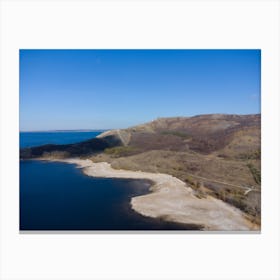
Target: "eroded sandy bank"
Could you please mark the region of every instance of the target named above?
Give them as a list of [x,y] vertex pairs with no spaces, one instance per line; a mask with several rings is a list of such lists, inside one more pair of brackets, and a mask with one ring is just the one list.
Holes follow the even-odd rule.
[[152,192],[148,194],[132,198],[131,203],[132,208],[139,213],[145,216],[157,218],[161,217],[168,221],[173,221],[182,223],[203,225],[205,230],[229,230],[233,231],[246,230],[259,230],[259,227],[248,221],[240,210],[221,201],[212,197],[202,198],[197,198],[194,194],[193,190],[182,181],[170,175],[158,173],[151,173],[138,171],[118,170],[112,168],[109,163],[104,162],[98,163],[94,163],[90,160],[83,160],[74,158],[72,159],[60,159],[54,161],[59,161],[78,165],[86,175],[96,177],[119,178],[146,179],[152,180],[155,184],[151,187]]

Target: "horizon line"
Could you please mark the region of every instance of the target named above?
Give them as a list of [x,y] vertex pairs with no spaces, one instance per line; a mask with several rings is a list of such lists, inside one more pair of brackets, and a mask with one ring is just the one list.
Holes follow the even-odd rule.
[[46,130],[19,130],[19,132],[86,132],[101,131],[112,130],[110,129],[48,129]]
[[[124,129],[126,128],[122,128],[118,127],[120,128],[114,128],[86,129],[56,129],[36,130],[19,130],[19,132],[69,132],[73,131],[78,132],[78,131],[82,132],[99,131],[103,131],[119,129]],[[214,115],[237,115],[241,116],[252,115],[261,115],[261,112],[257,113],[251,113],[243,114],[223,113],[212,113],[198,114],[190,116],[174,116],[162,117],[158,117],[152,120],[148,121],[149,123],[158,119],[175,118],[190,118],[199,116]],[[141,124],[147,123],[147,121],[144,121],[140,123]],[[128,127],[132,127],[133,126],[128,126]],[[137,125],[136,123],[134,126]]]

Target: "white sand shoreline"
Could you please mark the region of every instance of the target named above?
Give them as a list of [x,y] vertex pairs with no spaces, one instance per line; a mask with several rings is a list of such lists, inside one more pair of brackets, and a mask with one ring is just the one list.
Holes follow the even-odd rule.
[[112,178],[145,179],[151,180],[155,183],[151,188],[152,192],[141,196],[131,198],[131,207],[137,212],[145,216],[156,218],[162,218],[167,221],[189,224],[203,225],[204,230],[231,231],[243,231],[260,230],[259,226],[252,224],[244,215],[240,210],[219,200],[209,196],[206,198],[198,198],[194,195],[194,191],[183,182],[177,178],[167,174],[157,173],[152,173],[139,171],[119,170],[113,169],[110,164],[106,162],[94,163],[88,159],[85,160],[76,158],[60,159],[55,159],[41,158],[39,160],[56,161],[74,164],[81,168],[86,175],[95,177]]

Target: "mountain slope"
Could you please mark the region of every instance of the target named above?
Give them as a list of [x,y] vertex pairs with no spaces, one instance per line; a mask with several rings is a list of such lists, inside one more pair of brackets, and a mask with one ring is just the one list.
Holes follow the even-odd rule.
[[[196,191],[198,196],[212,195],[229,203],[239,208],[248,214],[255,222],[260,223],[261,205],[261,173],[260,168],[261,146],[261,115],[203,115],[189,118],[170,118],[158,119],[152,122],[122,130],[127,136],[128,141],[125,146],[106,149],[104,153],[92,157],[93,162],[106,161],[111,163],[114,168],[121,169],[140,170],[150,172],[157,172],[170,174],[184,181]],[[111,134],[116,133],[111,130]]]
[[57,151],[62,152],[69,156],[90,155],[94,153],[99,152],[111,147],[123,146],[132,148],[131,151],[138,153],[151,150],[157,150],[182,151],[180,152],[193,151],[202,154],[209,154],[213,153],[218,156],[239,158],[246,157],[260,157],[260,115],[223,115],[215,114],[213,115],[203,115],[192,117],[160,118],[151,122],[126,129],[106,131],[96,138],[86,141],[74,144],[64,145],[47,145],[21,150],[21,158],[34,157],[38,157],[43,156],[44,152],[52,153]]
[[140,170],[150,172],[157,172],[170,174],[184,181],[196,191],[197,195],[201,197],[210,195],[223,200],[239,208],[249,215],[254,222],[260,223],[261,205],[261,170],[260,166],[261,150],[261,115],[233,115],[215,114],[191,117],[160,118],[154,121],[125,129],[106,131],[96,138],[75,144],[63,145],[47,145],[20,150],[20,155],[22,159],[43,157],[48,158],[75,157],[89,158],[95,162],[107,161],[111,163],[114,168],[121,169]]
[[[125,135],[126,140],[125,145],[137,148],[138,150],[145,151],[159,149],[178,151],[194,151],[203,154],[209,154],[214,152],[218,155],[225,157],[241,157],[245,155],[249,156],[259,152],[260,148],[260,115],[223,115],[216,114],[212,115],[204,115],[192,117],[161,118],[148,123],[122,130],[114,131],[110,131],[111,135]],[[107,132],[98,136],[101,138],[106,135]]]

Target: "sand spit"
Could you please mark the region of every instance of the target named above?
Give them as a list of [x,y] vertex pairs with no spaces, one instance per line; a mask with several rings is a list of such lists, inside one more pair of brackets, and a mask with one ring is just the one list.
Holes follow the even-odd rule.
[[240,210],[227,204],[222,201],[209,196],[206,198],[199,198],[194,195],[194,191],[183,182],[177,178],[167,174],[157,173],[151,173],[138,171],[118,170],[112,168],[109,163],[104,162],[98,163],[94,163],[90,160],[85,160],[72,158],[70,159],[59,159],[54,161],[59,161],[78,165],[86,175],[95,177],[118,178],[145,179],[153,180],[154,184],[151,188],[151,193],[144,195],[132,198],[131,205],[134,210],[143,215],[156,218],[162,218],[168,221],[172,221],[182,223],[203,225],[204,230],[235,231],[259,230],[258,226],[251,223]]

